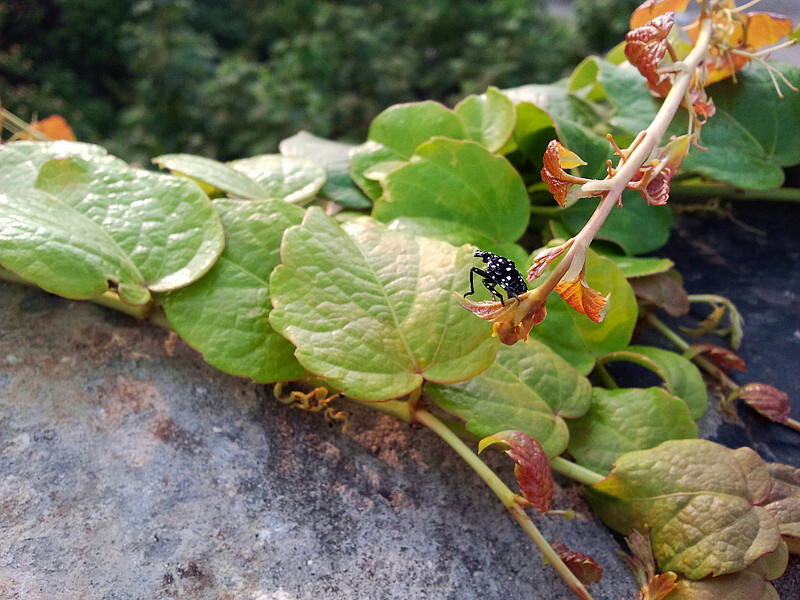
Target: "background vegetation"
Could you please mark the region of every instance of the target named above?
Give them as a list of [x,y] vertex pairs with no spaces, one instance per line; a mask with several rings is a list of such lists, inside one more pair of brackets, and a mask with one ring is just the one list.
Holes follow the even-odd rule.
[[264,2],[257,0],[52,0],[15,0],[0,3],[0,98],[4,106],[27,120],[57,112],[69,119],[79,139],[99,143],[126,160],[148,162],[150,157],[167,152],[191,152],[224,160],[276,150],[279,141],[303,129],[328,138],[363,141],[369,121],[383,109],[397,102],[434,99],[451,105],[468,93],[483,92],[489,84],[502,87],[555,80],[587,54],[617,43],[627,29],[627,19],[638,0],[576,0],[573,17],[551,15],[540,0],[416,0],[405,2],[294,0]]

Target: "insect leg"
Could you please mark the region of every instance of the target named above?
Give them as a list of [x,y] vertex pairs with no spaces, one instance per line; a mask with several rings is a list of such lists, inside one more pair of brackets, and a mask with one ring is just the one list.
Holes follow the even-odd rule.
[[472,267],[470,271],[470,291],[464,294],[464,297],[475,293],[474,286],[473,278],[475,274],[477,274],[484,278],[484,286],[485,284],[486,277],[490,277],[488,273],[476,267]]

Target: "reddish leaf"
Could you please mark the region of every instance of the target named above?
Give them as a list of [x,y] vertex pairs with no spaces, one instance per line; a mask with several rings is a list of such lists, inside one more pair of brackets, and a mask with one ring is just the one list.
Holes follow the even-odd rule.
[[658,163],[645,170],[640,185],[640,193],[649,205],[664,205],[668,201],[670,188],[669,183],[676,173],[689,148],[689,135],[683,135],[671,141],[665,146],[659,150],[657,159]]
[[689,347],[686,353],[690,358],[699,354],[704,354],[719,368],[727,374],[734,369],[744,372],[746,368],[744,361],[735,353],[729,349],[712,344],[697,344]]
[[790,409],[788,401],[788,395],[784,392],[770,385],[761,383],[750,383],[740,388],[734,393],[732,398],[739,398],[743,400],[754,409],[763,416],[775,422],[784,423],[787,421]]
[[628,32],[625,37],[626,43],[624,51],[626,57],[631,64],[635,66],[646,79],[651,90],[660,90],[669,79],[667,75],[657,71],[659,64],[666,54],[668,47],[667,37],[674,23],[675,12],[667,12],[642,25]]
[[603,321],[609,309],[608,298],[591,288],[586,282],[584,278],[585,271],[582,270],[579,277],[573,280],[567,281],[563,280],[556,285],[555,290],[565,301],[568,305],[578,312],[584,314],[594,321],[599,323]]
[[653,19],[670,11],[683,12],[689,4],[689,0],[647,0],[636,9],[633,14],[630,21],[630,27],[632,30],[640,27]]
[[553,195],[559,205],[565,206],[567,195],[571,187],[577,183],[582,183],[586,181],[566,173],[564,169],[573,168],[586,163],[556,140],[551,140],[546,149],[543,159],[543,167],[541,171],[542,180],[548,185],[548,189]]
[[584,585],[588,585],[599,582],[602,577],[602,567],[591,557],[581,553],[569,550],[567,546],[560,542],[556,541],[550,544],[569,569]]
[[479,444],[479,452],[488,446],[499,442],[509,447],[506,453],[516,463],[515,474],[523,495],[529,502],[543,513],[549,511],[553,493],[554,483],[547,458],[540,444],[534,439],[521,431],[507,430],[482,439]]

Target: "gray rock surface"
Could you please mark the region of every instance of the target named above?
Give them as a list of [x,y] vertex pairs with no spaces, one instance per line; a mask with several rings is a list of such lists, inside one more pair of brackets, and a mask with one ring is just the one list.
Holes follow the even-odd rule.
[[[319,415],[288,408],[274,400],[270,390],[221,373],[204,363],[201,356],[164,331],[87,303],[63,300],[29,288],[0,283],[0,596],[3,600],[230,599],[275,600],[361,598],[382,599],[573,598],[493,495],[450,449],[430,433],[356,407],[348,434],[329,427]],[[612,534],[594,521],[573,487],[559,488],[554,507],[578,507],[576,519],[535,517],[546,536],[593,555],[607,570],[603,581],[595,587],[597,598],[634,597],[634,581],[615,554],[619,547]],[[512,468],[497,452],[488,459],[512,483]]]

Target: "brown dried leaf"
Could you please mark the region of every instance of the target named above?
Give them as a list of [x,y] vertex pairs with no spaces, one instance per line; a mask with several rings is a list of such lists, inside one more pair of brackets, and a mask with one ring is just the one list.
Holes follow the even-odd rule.
[[637,298],[644,300],[666,311],[670,316],[677,317],[682,316],[688,313],[690,306],[687,293],[680,281],[669,272],[633,278],[629,282]]
[[[32,123],[31,128],[46,136],[52,140],[61,140],[76,141],[76,136],[64,117],[58,114],[54,114],[44,119]],[[34,139],[30,134],[22,134],[19,139],[26,140],[30,140]]]
[[513,430],[507,430],[482,439],[479,444],[479,452],[492,444],[499,443],[509,446],[505,453],[516,463],[515,474],[523,496],[543,514],[549,511],[553,493],[554,483],[547,458],[540,444],[534,439],[521,431]]

